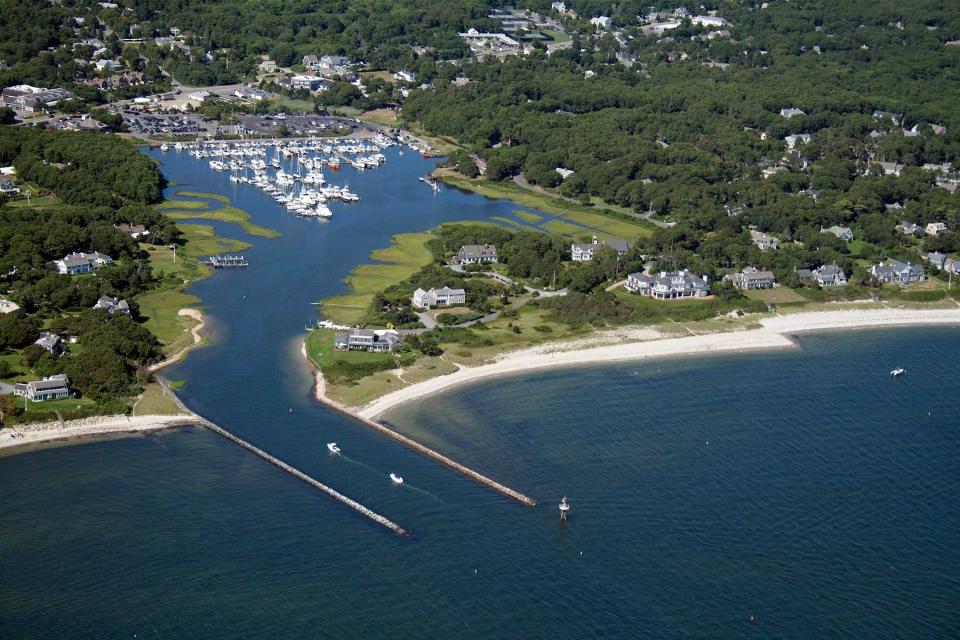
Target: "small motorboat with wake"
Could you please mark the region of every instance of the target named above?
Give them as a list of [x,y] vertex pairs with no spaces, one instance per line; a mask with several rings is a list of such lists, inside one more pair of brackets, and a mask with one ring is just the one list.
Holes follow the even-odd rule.
[[404,482],[403,478],[399,476],[394,473],[390,473],[390,476],[389,476],[393,483],[400,485]]
[[906,369],[902,368],[899,367],[894,369],[890,372],[891,377],[898,377],[904,374]]
[[340,454],[340,449],[335,442],[329,442],[331,443],[327,443],[327,447],[330,452],[334,454]]

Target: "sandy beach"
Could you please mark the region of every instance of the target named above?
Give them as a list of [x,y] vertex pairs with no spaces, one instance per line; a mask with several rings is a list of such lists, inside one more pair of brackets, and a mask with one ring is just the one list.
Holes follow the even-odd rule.
[[191,308],[183,308],[178,311],[178,315],[192,318],[198,322],[191,330],[193,342],[164,360],[147,368],[152,373],[160,370],[179,361],[191,350],[195,348],[202,343],[203,338],[202,333],[204,326],[204,319],[203,315],[199,310]]
[[[795,348],[797,344],[788,336],[801,332],[918,325],[960,325],[960,309],[903,309],[845,310],[802,313],[760,319],[761,328],[682,337],[658,338],[656,332],[649,329],[637,329],[633,335],[629,330],[612,332],[622,339],[615,343],[582,348],[577,344],[549,344],[503,354],[495,363],[475,367],[463,367],[452,373],[411,385],[385,395],[355,411],[360,417],[372,420],[401,404],[467,383],[490,377],[515,374],[553,367],[570,366],[685,355]],[[317,397],[322,398],[322,376],[318,378]],[[605,340],[600,337],[593,343]]]
[[154,431],[180,426],[196,424],[196,416],[186,415],[160,415],[128,416],[124,415],[100,416],[62,422],[51,422],[14,425],[8,428],[0,429],[0,452],[7,450],[46,442],[78,440],[105,436]]

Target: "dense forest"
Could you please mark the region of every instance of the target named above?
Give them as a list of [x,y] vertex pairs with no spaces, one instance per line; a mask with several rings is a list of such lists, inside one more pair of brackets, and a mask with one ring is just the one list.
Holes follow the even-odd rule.
[[[19,127],[4,127],[0,129],[0,164],[15,166],[21,179],[60,196],[55,200],[32,208],[0,200],[0,270],[5,297],[14,300],[28,314],[24,317],[3,316],[0,322],[0,351],[22,348],[22,365],[40,375],[67,373],[75,390],[102,403],[112,401],[136,391],[141,380],[140,366],[161,357],[157,339],[137,322],[137,308],[133,296],[156,285],[156,280],[136,240],[113,227],[120,224],[143,224],[150,229],[149,241],[167,244],[180,238],[175,225],[148,206],[159,199],[163,178],[153,163],[125,141],[111,136],[48,131]],[[112,257],[114,262],[99,269],[94,277],[60,275],[52,267],[52,262],[74,251],[99,251]],[[77,346],[58,358],[34,344],[42,326],[59,334],[78,336]],[[91,309],[102,294],[128,299],[134,315],[112,314]]]

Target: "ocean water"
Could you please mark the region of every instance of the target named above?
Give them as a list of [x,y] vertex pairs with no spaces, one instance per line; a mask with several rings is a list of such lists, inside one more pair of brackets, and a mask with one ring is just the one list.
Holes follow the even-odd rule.
[[[397,538],[299,481],[204,430],[181,429],[154,435],[42,450],[0,459],[0,638],[628,638],[944,638],[960,636],[960,508],[956,495],[960,487],[960,331],[948,327],[801,335],[798,350],[567,368],[482,382],[401,407],[386,417],[397,428],[542,502],[525,508],[321,406],[310,399],[310,376],[298,346],[313,301],[343,288],[339,278],[397,231],[427,228],[442,220],[510,215],[512,205],[446,190],[436,197],[415,180],[426,164],[410,154],[349,181],[365,200],[322,225],[283,214],[269,201],[186,157],[167,154],[162,167],[170,179],[196,190],[222,192],[285,235],[275,240],[253,239],[250,270],[218,274],[194,287],[211,318],[215,344],[192,354],[167,376],[189,380],[181,395],[197,411],[410,529],[414,536]],[[574,506],[568,523],[560,523],[556,503],[565,494]],[[345,455],[329,457],[325,442],[337,440]],[[894,365],[908,368],[901,380],[887,376]],[[393,470],[407,482],[395,487],[387,477]]]

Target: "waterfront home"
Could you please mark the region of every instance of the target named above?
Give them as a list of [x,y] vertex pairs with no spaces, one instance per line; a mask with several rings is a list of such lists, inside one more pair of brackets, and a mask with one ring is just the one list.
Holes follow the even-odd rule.
[[750,233],[753,243],[762,251],[766,251],[770,249],[777,250],[780,241],[776,238],[760,231],[751,230]]
[[649,275],[640,272],[629,274],[625,286],[628,291],[661,300],[695,297],[706,297],[709,293],[709,289],[706,276],[698,277],[685,270],[674,272],[661,272],[656,275]]
[[128,304],[126,300],[114,297],[103,295],[98,300],[92,308],[96,310],[105,310],[108,314],[121,313],[129,315],[131,312]]
[[77,252],[69,254],[55,263],[59,273],[67,275],[73,275],[90,272],[98,269],[104,265],[109,264],[114,260],[106,255],[95,251],[93,252]]
[[136,225],[123,223],[125,224],[113,225],[113,228],[118,231],[135,239],[151,234],[144,225],[138,224]]
[[457,262],[461,264],[495,263],[498,261],[497,250],[494,245],[485,244],[483,245],[465,245],[461,247],[457,255]]
[[336,331],[334,341],[334,348],[340,350],[359,350],[371,352],[389,352],[397,350],[403,345],[403,339],[397,331],[391,329],[379,330],[354,328],[347,331]]
[[931,222],[926,225],[925,230],[925,234],[932,236],[940,236],[948,231],[947,225],[942,222]]
[[892,259],[888,259],[872,266],[870,272],[876,279],[882,283],[891,283],[904,285],[925,280],[925,276],[923,268],[910,262],[904,262]]
[[428,292],[419,287],[413,294],[412,299],[412,303],[415,308],[426,309],[432,307],[451,306],[465,304],[465,289],[453,289],[445,286],[440,288],[431,288]]
[[55,334],[48,332],[43,332],[40,336],[34,343],[52,354],[57,355],[61,354],[63,350],[63,342],[61,338]]
[[14,396],[24,397],[31,401],[36,402],[48,400],[67,398],[71,396],[68,386],[69,382],[68,377],[64,374],[59,374],[47,377],[40,380],[14,384]]
[[922,230],[920,226],[914,223],[905,221],[901,221],[895,228],[904,235],[913,236],[919,235]]
[[571,244],[571,260],[579,262],[584,262],[592,260],[596,251],[601,247],[606,246],[611,248],[617,252],[618,257],[623,257],[630,250],[630,245],[627,241],[620,239],[616,239],[599,241],[597,237],[593,235],[591,243],[575,243]]
[[847,284],[847,277],[841,268],[835,264],[824,265],[810,272],[810,276],[819,286],[823,287],[842,286]]
[[732,281],[738,288],[745,289],[765,289],[773,287],[776,279],[773,273],[768,270],[761,270],[754,267],[746,267],[741,271],[732,275]]
[[929,252],[925,258],[931,265],[940,270],[943,270],[945,264],[948,259],[946,255],[938,251],[934,252]]
[[25,314],[19,305],[9,300],[0,297],[0,314],[5,315],[11,314],[18,316]]
[[821,227],[821,233],[829,233],[834,235],[840,239],[848,242],[853,240],[854,236],[852,231],[849,227],[843,226],[835,225],[828,228]]

